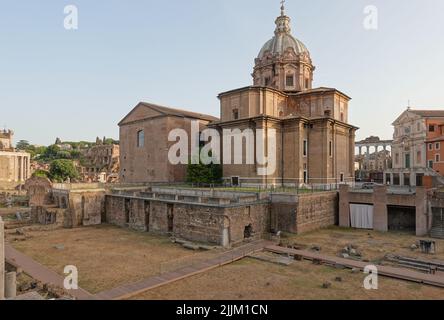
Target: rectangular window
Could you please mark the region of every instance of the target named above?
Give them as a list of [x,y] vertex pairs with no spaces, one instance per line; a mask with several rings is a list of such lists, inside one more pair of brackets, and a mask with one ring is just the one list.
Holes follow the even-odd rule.
[[410,158],[410,154],[405,154],[405,168],[410,168],[411,164]]
[[435,130],[435,126],[433,125],[429,125],[429,132],[434,132]]
[[333,148],[332,141],[330,141],[329,144],[329,156],[332,157],[333,155]]
[[264,85],[267,86],[271,85],[270,84],[270,78],[268,77],[266,77],[264,81]]
[[398,166],[399,162],[399,155],[397,152],[395,155],[395,162]]
[[429,160],[428,163],[428,167],[432,169],[433,169],[433,160]]
[[309,79],[307,79],[309,78],[305,79],[305,88],[308,89],[309,89]]
[[303,156],[306,157],[308,153],[308,147],[307,140],[304,140],[303,143]]
[[340,182],[343,183],[344,181],[344,173],[341,173],[340,176]]
[[435,150],[440,150],[440,143],[439,142],[435,144]]
[[239,119],[239,113],[238,109],[234,109],[233,112],[233,119],[235,120]]
[[286,86],[291,87],[295,86],[294,85],[294,76],[292,75],[287,75],[286,78]]
[[303,176],[304,184],[307,184],[308,182],[308,175],[307,171],[304,171]]
[[433,144],[429,143],[431,144],[428,144],[428,148],[430,152],[431,151],[433,150]]
[[435,161],[436,163],[440,162],[440,156],[441,155],[437,154],[435,156]]

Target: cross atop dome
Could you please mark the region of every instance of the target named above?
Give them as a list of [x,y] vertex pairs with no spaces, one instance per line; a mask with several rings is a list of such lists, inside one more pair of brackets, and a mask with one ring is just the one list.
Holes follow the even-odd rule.
[[281,2],[281,16],[284,16],[285,14],[285,2],[287,1],[283,0]]

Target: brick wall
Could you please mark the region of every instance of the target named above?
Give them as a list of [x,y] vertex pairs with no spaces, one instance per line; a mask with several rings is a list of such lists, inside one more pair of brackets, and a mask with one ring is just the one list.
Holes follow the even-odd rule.
[[323,193],[317,193],[299,196],[298,205],[296,215],[296,233],[302,233],[312,231],[318,229],[327,227],[338,224],[338,209],[339,201],[337,192],[327,192]]

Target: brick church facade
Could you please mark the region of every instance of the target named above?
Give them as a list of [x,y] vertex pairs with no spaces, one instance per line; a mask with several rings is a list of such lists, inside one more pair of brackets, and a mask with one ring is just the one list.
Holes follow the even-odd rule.
[[[222,137],[224,130],[248,130],[255,133],[255,148],[257,148],[257,132],[261,130],[262,138],[267,141],[268,132],[275,131],[276,168],[269,174],[258,174],[258,169],[263,163],[244,163],[240,164],[230,163],[223,163],[223,176],[225,181],[245,185],[284,185],[288,186],[332,184],[354,182],[355,133],[358,128],[348,123],[349,114],[348,109],[351,98],[337,89],[325,87],[312,88],[313,76],[315,69],[308,50],[304,44],[292,36],[289,18],[282,5],[280,16],[275,20],[276,26],[273,38],[264,45],[255,61],[253,73],[253,85],[219,94],[221,119],[214,119],[206,115],[190,116],[186,110],[182,112],[182,119],[198,119],[207,127],[218,130]],[[145,148],[142,153],[131,146],[136,144],[140,130],[128,131],[126,119],[120,123],[121,137],[121,149],[125,151],[121,156],[122,170],[128,170],[128,164],[136,157],[141,160],[136,163],[143,164],[148,158],[163,164],[168,160],[159,158],[160,153],[148,154],[152,148]],[[123,182],[155,182],[144,174],[145,168],[139,168],[141,173],[133,172],[129,174],[122,171]],[[156,148],[167,149],[172,144],[166,139],[162,139],[163,145],[156,144]],[[251,141],[243,140],[243,154]],[[181,179],[185,174],[169,174],[177,182],[174,177]],[[149,135],[158,142],[158,136],[154,132]],[[272,151],[265,141],[265,153]],[[161,118],[155,117],[146,120],[151,122]],[[139,124],[142,129],[143,119]],[[162,131],[162,135],[169,135]],[[147,129],[154,127],[150,125]]]

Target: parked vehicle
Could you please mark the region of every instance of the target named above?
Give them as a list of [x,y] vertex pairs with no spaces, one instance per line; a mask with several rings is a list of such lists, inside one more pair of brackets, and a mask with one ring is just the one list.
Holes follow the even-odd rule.
[[380,186],[382,185],[372,182],[367,182],[362,185],[362,189],[371,190],[373,190],[376,186]]

